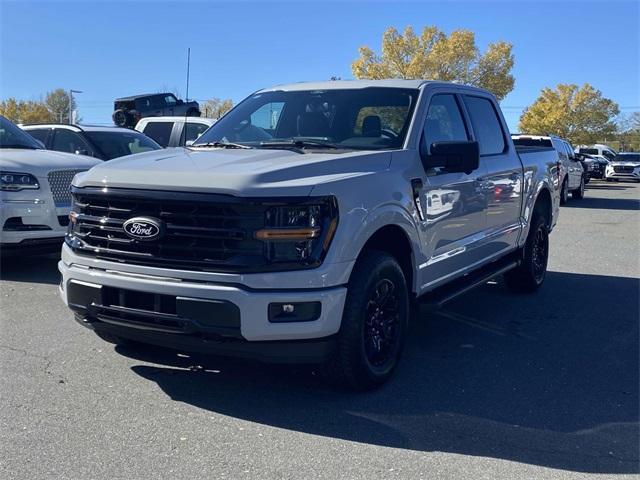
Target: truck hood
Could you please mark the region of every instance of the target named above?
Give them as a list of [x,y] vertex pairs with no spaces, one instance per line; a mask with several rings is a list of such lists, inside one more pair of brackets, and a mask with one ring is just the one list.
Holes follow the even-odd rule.
[[315,185],[340,180],[348,177],[366,175],[388,169],[391,158],[391,152],[364,151],[341,153],[311,153],[301,154],[290,150],[255,149],[178,148],[143,153],[105,162],[89,171],[76,177],[74,185],[81,188],[87,186],[215,193],[243,196],[308,196]]
[[21,173],[29,173],[39,177],[46,177],[47,173],[53,170],[78,169],[84,169],[88,170],[94,166],[102,163],[102,161],[88,156],[60,152],[48,150],[10,149],[0,149],[0,170]]

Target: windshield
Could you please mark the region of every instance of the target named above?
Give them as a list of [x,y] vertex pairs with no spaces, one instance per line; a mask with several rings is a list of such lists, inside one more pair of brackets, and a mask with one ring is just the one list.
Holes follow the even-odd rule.
[[299,91],[278,91],[258,93],[243,101],[209,129],[195,142],[194,146],[217,143],[233,143],[258,148],[269,148],[270,143],[274,146],[286,146],[286,142],[296,142],[299,146],[313,150],[330,146],[334,149],[376,150],[402,148],[419,91],[414,89],[377,88],[351,89],[339,89]]
[[161,148],[156,142],[142,134],[133,131],[131,132],[115,131],[111,132],[105,131],[85,131],[84,135],[88,137],[91,141],[102,153],[107,160],[119,157],[143,152],[152,150],[156,150]]
[[614,159],[614,161],[619,162],[640,162],[640,153],[628,153],[626,154],[618,154]]
[[41,149],[42,147],[35,139],[8,120],[4,117],[0,115],[0,148],[10,148],[33,149]]

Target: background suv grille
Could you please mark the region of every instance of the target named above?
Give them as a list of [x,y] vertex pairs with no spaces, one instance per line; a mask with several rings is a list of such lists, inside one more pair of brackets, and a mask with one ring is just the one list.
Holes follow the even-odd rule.
[[624,166],[614,166],[613,168],[615,173],[633,173],[634,169],[634,167],[632,166],[626,166],[622,165]]
[[73,179],[76,174],[86,170],[58,170],[56,171],[52,171],[48,173],[47,177],[54,201],[56,207],[60,207],[69,206],[71,203],[71,192],[70,187]]
[[[161,267],[224,271],[238,271],[255,270],[267,264],[264,242],[254,239],[253,232],[264,227],[266,205],[220,195],[174,193],[170,192],[112,191],[106,193],[94,190],[86,192],[79,188],[74,193],[77,222],[67,241],[74,250],[105,259]],[[156,240],[147,241],[130,238],[123,230],[123,223],[130,218],[141,216],[159,219],[164,225],[164,234]]]

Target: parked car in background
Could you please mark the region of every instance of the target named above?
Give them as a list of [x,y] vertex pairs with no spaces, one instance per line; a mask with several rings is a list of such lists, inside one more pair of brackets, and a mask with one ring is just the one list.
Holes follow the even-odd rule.
[[4,117],[0,115],[0,257],[18,253],[39,253],[59,251],[68,226],[71,201],[70,186],[73,178],[77,173],[85,171],[101,162],[94,158],[51,151],[43,149],[42,145]]
[[599,155],[591,155],[576,153],[576,156],[580,159],[589,175],[590,178],[603,179],[605,178],[605,174],[606,166],[610,163],[605,156]]
[[154,140],[163,147],[174,147],[185,146],[189,142],[193,142],[209,128],[217,120],[200,117],[164,116],[162,117],[149,117],[141,119],[136,125],[135,130],[143,133]]
[[618,153],[614,159],[609,164],[606,168],[606,181],[633,180],[640,181],[640,153],[630,152]]
[[21,128],[43,143],[47,149],[56,151],[86,155],[105,160],[152,150],[156,150],[161,148],[154,140],[134,130],[124,128],[66,124],[39,124],[37,125],[22,125]]
[[413,80],[359,80],[280,85],[257,92],[228,112],[190,147],[138,155],[127,161],[107,162],[76,178],[73,185],[74,211],[59,267],[62,274],[61,295],[79,323],[111,343],[143,342],[171,348],[282,362],[320,363],[327,378],[357,390],[373,388],[391,378],[407,338],[411,300],[419,298],[439,305],[500,274],[514,292],[535,292],[544,281],[549,249],[549,234],[557,220],[559,208],[558,155],[552,148],[514,147],[496,98],[485,90],[451,83]]
[[581,145],[574,150],[578,153],[593,155],[597,155],[604,156],[607,160],[611,161],[614,159],[618,152],[606,145],[602,144],[596,144],[591,146]]
[[112,118],[116,126],[123,127],[134,128],[138,121],[143,118],[153,116],[200,116],[199,104],[195,101],[187,102],[176,98],[175,94],[169,93],[160,93],[156,94],[146,94],[119,98],[115,100]]
[[561,193],[561,204],[567,203],[570,192],[575,200],[584,198],[585,185],[588,181],[588,176],[579,158],[576,156],[573,148],[569,142],[559,137],[551,135],[546,136],[519,134],[513,134],[512,138],[515,145],[520,146],[554,148],[558,154],[560,165],[560,179],[562,188]]

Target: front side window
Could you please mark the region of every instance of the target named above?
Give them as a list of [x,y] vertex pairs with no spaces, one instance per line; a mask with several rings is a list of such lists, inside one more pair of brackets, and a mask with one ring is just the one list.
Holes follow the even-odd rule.
[[87,155],[92,155],[91,149],[85,140],[77,133],[63,128],[64,129],[55,129],[54,136],[52,145],[52,149],[58,151],[72,153]]
[[440,94],[434,96],[431,100],[427,114],[427,118],[423,128],[423,146],[430,155],[432,143],[444,141],[467,141],[468,139],[466,128],[457,102],[455,96],[450,94]]
[[103,131],[89,131],[84,133],[96,146],[102,153],[105,160],[107,160],[131,154],[160,149],[161,147],[151,139],[140,133],[135,131],[129,132],[113,131],[115,132]]
[[503,153],[505,149],[505,142],[502,127],[492,102],[487,98],[465,95],[465,103],[467,107],[476,139],[479,144],[480,155],[491,155]]
[[169,143],[174,123],[172,122],[152,122],[147,123],[143,130],[143,133],[154,140],[163,147],[167,147]]
[[201,136],[210,126],[206,124],[191,122],[189,122],[184,125],[185,131],[183,137],[184,142],[195,140]]
[[294,91],[279,91],[258,93],[243,101],[210,128],[195,142],[195,146],[206,143],[225,142],[239,143],[256,148],[269,148],[269,143],[275,143],[307,141],[307,145],[314,143],[317,148],[322,148],[320,144],[329,145],[336,151],[347,149],[362,150],[396,149],[402,147],[419,93],[418,89],[388,88],[373,87],[360,89],[341,89]]
[[167,95],[164,97],[164,101],[167,106],[173,106],[177,103],[176,98],[172,95]]

